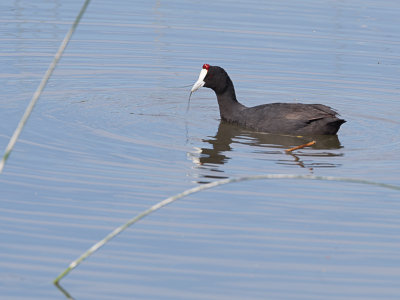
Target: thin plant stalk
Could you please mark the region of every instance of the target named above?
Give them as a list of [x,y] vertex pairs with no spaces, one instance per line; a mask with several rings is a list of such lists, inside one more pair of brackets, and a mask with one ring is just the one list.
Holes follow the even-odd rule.
[[113,238],[126,229],[146,216],[179,199],[191,194],[216,187],[222,185],[232,183],[252,180],[271,179],[293,179],[318,180],[333,181],[363,184],[372,185],[380,187],[392,189],[400,191],[400,186],[398,186],[382,183],[359,179],[328,176],[303,175],[287,174],[267,174],[263,175],[258,175],[241,177],[221,180],[191,188],[173,196],[167,198],[150,207],[150,208],[144,211],[117,228],[110,233],[103,239],[95,244],[78,258],[71,263],[62,273],[55,278],[54,284],[58,284],[60,280],[66,276],[69,272],[75,268],[84,260]]
[[3,156],[0,162],[0,175],[4,168],[5,164],[11,153],[26,123],[32,112],[34,107],[45,87],[54,70],[64,51],[73,34],[89,4],[90,0],[86,0],[83,5],[79,13],[71,27],[64,38],[50,65],[49,66],[32,98],[27,107],[23,115],[6,148]]
[[74,298],[62,287],[59,283],[55,283],[55,285],[68,300],[74,300]]

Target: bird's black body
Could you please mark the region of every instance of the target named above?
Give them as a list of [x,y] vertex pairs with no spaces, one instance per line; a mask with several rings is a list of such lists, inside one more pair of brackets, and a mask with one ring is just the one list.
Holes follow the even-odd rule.
[[336,112],[329,107],[321,104],[281,103],[271,103],[248,108],[237,101],[233,84],[225,70],[220,67],[205,65],[209,69],[204,79],[204,86],[212,89],[216,94],[219,106],[221,119],[230,123],[234,123],[247,128],[262,132],[295,135],[335,135],[345,120],[339,118]]

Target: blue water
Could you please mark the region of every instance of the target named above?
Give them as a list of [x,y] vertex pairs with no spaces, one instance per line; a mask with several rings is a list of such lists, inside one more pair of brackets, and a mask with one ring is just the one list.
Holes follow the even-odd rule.
[[[220,179],[267,173],[308,174],[356,178],[400,185],[399,86],[399,4],[395,1],[318,1],[277,3],[268,1],[233,2],[125,1],[92,1],[26,126],[0,178],[0,299],[66,299],[51,282],[73,260],[116,227],[160,200],[200,184]],[[182,199],[146,218],[110,242],[61,281],[63,288],[75,299],[396,299],[400,293],[400,252],[399,192],[378,187],[336,182],[280,180],[264,180],[224,186]],[[0,56],[2,96],[0,100],[0,150],[5,148],[37,86],[81,6],[83,1],[11,1],[0,4]],[[287,154],[283,150],[310,140],[256,133],[220,122],[215,96],[210,89],[201,89],[192,96],[190,108],[186,113],[190,88],[196,80],[203,63],[223,66],[232,77],[239,101],[248,106],[271,102],[320,103],[334,107],[346,121],[336,138],[318,140],[315,146]]]

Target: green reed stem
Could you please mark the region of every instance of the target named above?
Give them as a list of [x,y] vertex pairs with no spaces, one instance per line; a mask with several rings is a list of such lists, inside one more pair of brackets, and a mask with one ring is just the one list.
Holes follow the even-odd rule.
[[27,121],[31,114],[36,103],[44,89],[56,66],[73,34],[89,4],[90,0],[86,0],[83,5],[79,13],[71,27],[64,38],[60,46],[47,70],[26,109],[24,113],[5,150],[5,152],[0,163],[0,174],[3,171],[5,164],[11,153]]
[[335,181],[352,183],[372,185],[380,187],[392,189],[400,191],[400,186],[398,186],[382,183],[359,179],[348,178],[327,176],[301,175],[287,174],[268,174],[264,175],[257,175],[221,180],[195,187],[184,191],[176,195],[167,198],[149,208],[114,230],[103,239],[95,244],[77,259],[72,262],[60,275],[55,278],[54,283],[58,284],[60,280],[66,276],[69,272],[75,268],[84,260],[113,238],[130,226],[151,213],[179,199],[191,194],[216,187],[222,185],[232,183],[252,180],[271,179],[297,179],[314,180]]

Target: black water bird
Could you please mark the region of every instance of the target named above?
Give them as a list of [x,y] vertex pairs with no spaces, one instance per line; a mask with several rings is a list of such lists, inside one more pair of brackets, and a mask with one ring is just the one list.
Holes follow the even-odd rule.
[[204,64],[197,81],[193,86],[191,90],[191,94],[203,86],[210,88],[215,92],[218,101],[221,119],[227,122],[236,124],[257,131],[270,133],[296,135],[332,135],[336,134],[342,124],[347,121],[338,118],[338,114],[331,108],[325,105],[319,104],[285,103],[275,103],[265,104],[253,107],[247,107],[238,102],[235,92],[233,84],[226,71],[221,67]]

